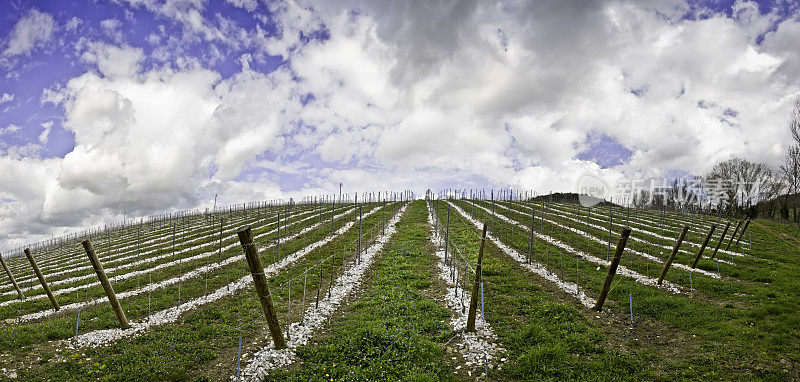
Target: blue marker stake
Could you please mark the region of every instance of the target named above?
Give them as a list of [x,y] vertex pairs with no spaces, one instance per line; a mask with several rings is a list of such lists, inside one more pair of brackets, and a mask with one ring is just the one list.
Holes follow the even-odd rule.
[[719,265],[719,261],[715,259],[718,271],[718,276],[722,277],[721,276]]
[[481,287],[481,315],[483,323],[485,324],[484,307],[484,294],[483,283],[482,281],[480,285]]
[[242,339],[240,336],[239,340],[239,344],[237,358],[237,378],[239,378],[240,374],[240,369],[241,351]]
[[77,317],[76,324],[75,336],[77,337],[78,333],[80,319],[81,309],[79,308]]
[[632,299],[632,293],[629,293],[629,299],[630,313],[631,327],[633,327],[633,316]]
[[690,292],[693,293],[693,284],[692,277],[692,273],[691,271],[689,275],[690,281]]

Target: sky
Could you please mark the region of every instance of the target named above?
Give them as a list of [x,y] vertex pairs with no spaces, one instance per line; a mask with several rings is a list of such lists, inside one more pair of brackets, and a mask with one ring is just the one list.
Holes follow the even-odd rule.
[[204,209],[214,202],[230,203],[337,193],[340,181],[345,192],[411,189],[420,197],[430,188],[509,188],[538,191],[573,191],[583,176],[612,181],[679,173],[702,174],[719,162],[736,156],[777,167],[785,156],[790,111],[800,92],[800,5],[793,1],[505,1],[451,0],[435,1],[93,0],[25,1],[0,2],[0,252],[91,226],[181,209]]

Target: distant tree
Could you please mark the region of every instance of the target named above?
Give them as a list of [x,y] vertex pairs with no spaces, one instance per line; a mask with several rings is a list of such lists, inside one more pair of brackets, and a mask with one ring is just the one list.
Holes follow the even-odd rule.
[[793,109],[790,115],[790,121],[789,128],[796,145],[800,145],[800,96],[795,101]]
[[667,205],[673,208],[680,209],[692,207],[696,206],[700,200],[700,196],[697,189],[690,183],[692,179],[682,178],[675,178],[667,190]]
[[781,165],[780,169],[785,181],[787,194],[796,194],[800,188],[800,144],[793,144],[788,147],[785,164]]
[[759,201],[771,199],[778,195],[783,187],[782,179],[766,164],[753,162],[740,158],[733,158],[715,165],[705,178],[708,183],[720,184],[725,199],[722,203],[732,208],[737,209],[749,207]]
[[[790,115],[789,127],[790,133],[794,141],[794,143],[788,145],[785,163],[779,167],[786,185],[786,198],[782,201],[780,210],[782,218],[787,219],[789,218],[788,196],[800,192],[800,97],[798,97],[795,102],[793,109]],[[796,212],[796,206],[793,206],[793,217],[795,221],[799,218]]]

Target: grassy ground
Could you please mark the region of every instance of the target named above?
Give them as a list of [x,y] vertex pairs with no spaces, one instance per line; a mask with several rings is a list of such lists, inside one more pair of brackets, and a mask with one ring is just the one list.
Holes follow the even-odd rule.
[[[178,323],[150,328],[143,336],[119,341],[107,347],[71,350],[56,342],[45,342],[50,339],[69,338],[74,334],[75,316],[51,319],[38,323],[9,328],[12,335],[0,337],[0,343],[7,347],[0,357],[0,365],[16,367],[19,376],[24,379],[41,380],[79,380],[95,376],[110,380],[157,380],[174,379],[183,380],[203,376],[213,379],[222,379],[236,372],[236,353],[239,338],[244,338],[244,349],[253,348],[255,339],[264,337],[263,313],[255,296],[247,290],[185,314]],[[357,228],[352,228],[328,244],[315,250],[271,279],[276,306],[282,320],[286,315],[284,295],[288,288],[280,288],[281,282],[290,277],[297,277],[304,269],[335,252],[346,253],[358,234]],[[90,310],[81,316],[82,328],[113,328],[117,325],[108,307]],[[281,245],[284,256],[328,236],[330,227],[326,224],[301,237]],[[209,278],[209,290],[213,290],[249,273],[242,263],[228,267]],[[167,288],[152,297],[153,309],[177,305],[177,294],[174,289]],[[184,299],[204,295],[204,279],[183,283]],[[130,319],[147,313],[141,299],[122,302]],[[379,213],[364,219],[364,232],[374,232],[381,218]],[[334,229],[340,228],[347,221],[351,221],[356,215],[350,215],[334,222]],[[315,293],[318,283],[316,278],[309,278],[308,293]],[[293,294],[297,297],[302,291],[303,285],[292,284]],[[261,255],[265,265],[271,262],[266,254]]]
[[[685,294],[677,295],[659,291],[618,276],[607,303],[617,317],[627,317],[629,296],[633,295],[633,307],[637,324],[633,332],[614,335],[613,339],[629,352],[630,356],[645,363],[656,377],[689,379],[788,380],[798,378],[798,330],[797,259],[798,252],[797,243],[778,243],[781,239],[767,232],[776,223],[759,221],[751,225],[754,239],[752,257],[736,258],[737,266],[722,266],[723,280],[715,280],[695,274],[694,287],[698,289],[693,296]],[[606,268],[579,262],[576,276],[576,259],[539,242],[534,242],[534,260],[545,264],[566,280],[576,282],[592,296],[597,296]],[[606,246],[587,242],[585,238],[545,223],[545,233],[604,259]],[[528,250],[528,237],[522,229],[494,218],[494,231],[505,242],[526,255]],[[656,277],[662,266],[647,265],[647,260],[626,255],[622,265]],[[689,283],[684,273],[672,268],[667,278],[688,289]],[[521,222],[531,219],[498,209],[497,211]],[[688,258],[683,257],[675,261],[688,262]],[[611,326],[606,329],[612,332],[618,329]],[[466,211],[467,205],[459,203]]]
[[[486,320],[495,329],[500,341],[508,350],[509,363],[499,372],[490,373],[490,378],[501,380],[635,380],[648,379],[652,376],[641,361],[614,349],[607,340],[601,328],[586,317],[587,312],[573,298],[555,290],[519,266],[517,261],[505,255],[498,247],[487,241],[485,252],[483,275],[486,302],[485,308]],[[456,211],[451,211],[450,230],[450,239],[472,262],[476,261],[479,244],[476,228],[457,217]],[[446,219],[446,206],[439,203],[439,216]],[[553,252],[553,260],[558,257]]]
[[389,380],[413,380],[420,381],[452,379],[450,368],[445,359],[445,343],[453,334],[448,325],[449,311],[434,300],[436,276],[433,266],[432,246],[428,241],[427,213],[423,202],[415,202],[409,208],[404,217],[397,225],[398,231],[386,245],[365,284],[363,295],[346,308],[344,312],[332,321],[328,333],[315,344],[304,346],[297,353],[301,363],[298,367],[274,373],[269,380],[312,381],[333,380],[356,381]]
[[[502,368],[488,371],[489,380],[799,380],[800,370],[800,232],[795,226],[757,219],[751,223],[752,248],[729,264],[720,264],[722,280],[694,273],[693,294],[688,293],[688,272],[672,268],[666,279],[680,286],[684,292],[676,295],[617,275],[603,314],[586,308],[573,297],[525,269],[491,242],[487,242],[483,274],[486,318],[506,351]],[[456,335],[449,327],[450,312],[441,301],[444,287],[438,275],[425,202],[418,201],[409,206],[395,233],[365,276],[365,283],[308,345],[298,350],[299,361],[286,370],[275,370],[270,380],[449,380],[465,378],[454,369],[460,364],[447,351],[447,343]],[[14,369],[18,380],[224,380],[235,374],[239,338],[243,343],[244,363],[252,352],[266,344],[267,336],[259,303],[250,289],[184,314],[176,323],[152,328],[142,335],[99,348],[70,350],[59,341],[74,336],[76,312],[68,312],[20,326],[5,325],[0,328],[0,368]],[[305,285],[311,300],[319,289],[323,299],[330,281],[341,273],[343,262],[353,262],[358,230],[352,228],[323,247],[313,251],[269,280],[281,324],[300,320],[297,298],[302,294],[305,271],[319,263]],[[576,283],[592,298],[597,296],[607,268],[586,261],[537,239],[533,243],[532,259],[555,272],[561,279]],[[477,228],[451,210],[450,239],[474,265],[479,243]],[[605,260],[606,245],[586,240],[583,236],[537,220],[535,228],[576,248]],[[518,252],[527,255],[530,242],[526,229],[494,219],[491,233]],[[82,313],[80,332],[117,326],[115,318],[105,305]],[[249,273],[239,262],[208,275],[209,292]],[[621,265],[651,277],[657,277],[662,264],[626,253]],[[304,236],[281,244],[285,255],[327,236],[331,227],[326,224]],[[179,304],[176,285],[151,296],[152,311]],[[133,321],[148,314],[146,295],[121,301]],[[530,212],[516,203],[502,203],[512,210],[496,209],[497,213],[529,226]],[[181,284],[182,300],[204,295],[206,279],[202,278]],[[380,212],[363,219],[363,230],[374,238],[383,220]],[[47,299],[23,303],[16,313],[45,309]],[[554,213],[547,218],[582,231],[586,226]],[[635,242],[633,247],[663,259],[658,248]],[[664,231],[674,235],[681,216],[674,215]],[[703,258],[700,268],[716,272],[716,264]],[[183,263],[183,272],[204,265],[205,261]],[[605,239],[608,232],[592,227],[588,234]],[[174,268],[167,268],[156,279],[178,276]],[[446,219],[446,203],[438,203],[438,219]],[[355,218],[355,214],[334,222],[334,230]],[[629,296],[633,296],[634,326],[630,327]],[[132,279],[117,284],[120,289],[136,288]],[[469,213],[472,207],[463,201],[454,203]],[[646,236],[637,236],[667,245],[670,241]],[[292,293],[292,316],[287,312],[288,293]],[[689,255],[681,254],[675,262],[690,263]],[[475,209],[478,220],[489,219],[488,215]],[[650,220],[658,220],[658,214],[643,211]],[[561,211],[586,212],[565,205]],[[263,255],[265,265],[274,261],[268,253]],[[0,370],[0,381],[12,379]],[[16,312],[2,312],[3,317],[14,317]],[[103,296],[97,287],[89,295]],[[234,248],[222,258],[238,254]]]

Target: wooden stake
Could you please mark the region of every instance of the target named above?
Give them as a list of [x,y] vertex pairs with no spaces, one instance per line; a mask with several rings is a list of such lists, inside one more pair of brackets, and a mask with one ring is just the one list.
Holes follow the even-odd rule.
[[748,227],[751,220],[748,218],[741,232],[740,233],[735,246],[738,247],[741,240],[744,234]]
[[81,242],[104,290],[108,297],[111,306],[120,323],[121,327],[126,328],[130,326],[130,325],[110,283],[100,262],[92,246],[91,242],[88,239]]
[[678,252],[679,248],[689,229],[689,225],[685,225],[675,245],[671,254],[667,260],[658,280],[658,285],[661,285],[675,257]]
[[281,330],[272,301],[266,278],[264,272],[256,247],[253,242],[253,235],[249,226],[239,228],[237,232],[238,237],[243,248],[253,279],[258,296],[267,321],[268,327],[276,349],[282,349],[286,348],[286,343]]
[[20,297],[20,299],[23,299],[23,295],[16,281],[2,256],[2,254],[0,254],[0,263],[3,267],[9,278],[14,288]]
[[730,247],[738,232],[742,222],[740,219],[727,245],[725,251],[729,250]]
[[611,260],[607,275],[594,309],[598,311],[601,311],[608,294],[626,244],[631,232],[630,227],[623,227],[615,252],[615,256]]
[[56,311],[60,310],[60,307],[49,287],[34,258],[33,257],[29,248],[25,248],[24,251],[27,258],[31,264],[38,279],[44,290],[48,296],[53,306]]
[[482,236],[479,251],[475,272],[475,282],[473,286],[472,291],[468,315],[468,318],[466,332],[475,332],[475,326],[476,314],[478,299],[478,295],[480,288],[482,269],[482,263],[487,231],[487,224],[484,223],[482,232]]
[[727,222],[726,227],[725,227],[721,236],[717,244],[711,257],[711,259],[714,259],[720,247],[731,224],[730,222]]
[[712,224],[710,229],[704,241],[701,246],[701,247],[692,264],[692,269],[696,268],[696,266],[703,253],[703,252],[712,236],[714,231],[715,231],[716,225],[717,224]]

